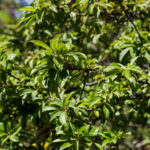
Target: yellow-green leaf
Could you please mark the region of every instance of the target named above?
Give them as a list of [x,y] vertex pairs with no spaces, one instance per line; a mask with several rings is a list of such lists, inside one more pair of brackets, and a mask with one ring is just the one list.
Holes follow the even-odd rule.
[[35,10],[32,6],[29,6],[19,9],[21,11],[27,11],[36,12],[36,8]]

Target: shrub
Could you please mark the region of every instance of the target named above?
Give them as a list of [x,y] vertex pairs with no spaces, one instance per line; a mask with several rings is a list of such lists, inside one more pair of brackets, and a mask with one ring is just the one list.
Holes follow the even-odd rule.
[[150,74],[149,69],[150,57],[149,10],[150,0],[144,0],[133,1],[125,0],[100,0],[72,0],[34,0],[31,6],[25,7],[20,10],[25,12],[19,19],[17,24],[6,29],[9,34],[0,36],[0,130],[0,147],[6,149],[24,149],[39,150],[46,149],[61,150],[65,149],[74,150],[99,150],[121,149],[124,150],[149,148],[150,102]]

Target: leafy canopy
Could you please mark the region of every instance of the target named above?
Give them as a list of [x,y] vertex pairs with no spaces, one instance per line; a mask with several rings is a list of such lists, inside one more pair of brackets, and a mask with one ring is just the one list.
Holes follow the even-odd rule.
[[25,13],[18,19],[17,25],[9,26],[5,29],[9,34],[1,34],[0,39],[0,133],[0,147],[7,149],[25,149],[38,150],[47,149],[90,150],[109,150],[114,149],[127,150],[139,148],[148,148],[150,140],[149,132],[150,118],[150,72],[149,68],[150,60],[150,45],[149,10],[150,0],[140,0],[136,1],[124,0],[75,0],[34,0],[30,6],[19,9]]

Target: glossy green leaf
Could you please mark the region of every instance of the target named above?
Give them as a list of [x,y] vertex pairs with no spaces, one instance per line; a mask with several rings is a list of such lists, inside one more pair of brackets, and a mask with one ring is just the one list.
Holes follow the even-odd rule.
[[107,106],[105,105],[104,104],[103,109],[104,115],[107,120],[110,116],[110,112]]
[[32,40],[31,42],[37,45],[38,46],[39,46],[45,49],[49,49],[51,51],[50,47],[48,45],[41,41],[37,40]]
[[67,124],[67,116],[66,112],[62,112],[60,115],[59,120],[61,123],[61,124],[66,126]]
[[117,69],[118,70],[122,69],[121,68],[121,66],[117,63],[113,63],[111,64],[103,70],[106,71],[108,71],[106,72]]
[[72,146],[72,143],[68,142],[67,142],[63,144],[62,144],[60,148],[60,150],[63,150]]
[[21,11],[27,11],[36,12],[36,8],[35,10],[32,6],[29,6],[19,9]]

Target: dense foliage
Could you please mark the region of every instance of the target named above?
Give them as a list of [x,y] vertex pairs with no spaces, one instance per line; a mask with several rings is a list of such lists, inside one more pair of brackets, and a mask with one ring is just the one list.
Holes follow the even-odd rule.
[[0,134],[0,148],[7,150],[43,150],[61,150],[65,149],[72,150],[138,150],[149,149],[150,137],[150,70],[149,66],[150,62],[150,17],[150,0],[57,0],[34,0],[30,6],[19,9],[24,12],[15,25],[9,25],[5,30],[5,34],[1,33],[0,40]]

